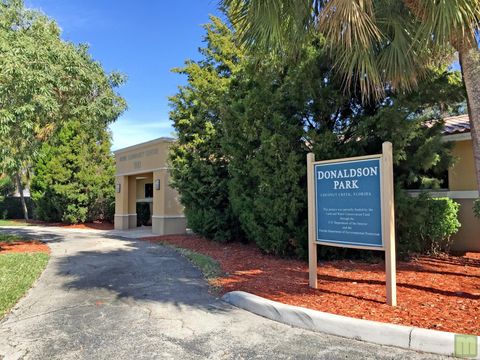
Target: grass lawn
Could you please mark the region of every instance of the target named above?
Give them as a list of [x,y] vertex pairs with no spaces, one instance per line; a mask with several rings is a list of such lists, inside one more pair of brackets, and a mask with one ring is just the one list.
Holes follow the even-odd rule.
[[10,243],[18,241],[21,241],[22,239],[21,237],[17,235],[11,234],[0,233],[0,243]]
[[23,226],[30,225],[24,220],[1,220],[0,218],[0,226]]
[[0,254],[0,318],[13,307],[18,300],[22,297],[40,275],[46,266],[48,261],[49,255],[44,253],[8,253],[6,254]]

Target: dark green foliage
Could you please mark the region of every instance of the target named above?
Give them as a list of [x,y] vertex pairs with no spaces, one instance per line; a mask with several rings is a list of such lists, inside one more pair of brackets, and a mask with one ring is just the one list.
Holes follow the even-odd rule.
[[5,197],[9,195],[15,190],[15,186],[12,180],[9,176],[5,176],[1,177],[0,175],[0,199],[1,201],[3,197]]
[[256,243],[264,252],[282,255],[304,256],[306,252],[307,217],[306,208],[306,156],[308,149],[304,141],[304,128],[306,119],[312,115],[323,116],[322,111],[328,112],[328,99],[322,99],[322,106],[308,106],[314,94],[325,92],[325,88],[331,87],[313,79],[321,79],[328,70],[315,66],[322,55],[322,51],[312,47],[305,50],[303,60],[292,66],[288,64],[278,64],[272,59],[264,65],[250,64],[237,76],[222,115],[222,119],[226,131],[222,141],[222,146],[228,156],[230,201],[248,239]]
[[433,254],[450,250],[451,242],[451,236],[457,232],[461,225],[458,220],[459,204],[448,198],[429,198],[428,193],[423,193],[416,197],[396,198],[397,224],[397,236],[398,250],[402,256],[411,253],[429,253]]
[[[265,55],[260,60],[252,56],[236,56],[234,61],[229,57],[232,34],[217,21],[212,26],[223,40],[211,37],[212,27],[208,28],[207,49],[204,61],[189,64],[183,72],[188,75],[189,85],[172,98],[173,110],[171,114],[180,140],[171,152],[172,174],[185,206],[189,224],[194,231],[219,241],[228,241],[243,233],[242,238],[256,243],[264,252],[288,256],[305,257],[307,240],[306,154],[312,150],[318,160],[380,153],[383,141],[391,141],[394,145],[395,178],[398,198],[397,229],[405,252],[416,251],[413,236],[401,235],[409,231],[409,220],[423,210],[417,206],[413,206],[402,188],[437,188],[442,186],[441,177],[452,161],[449,145],[441,141],[442,122],[430,123],[441,114],[458,112],[457,103],[464,101],[464,92],[459,74],[441,70],[432,71],[433,80],[422,84],[416,94],[390,96],[379,103],[362,104],[360,97],[345,97],[332,71],[331,61],[321,39],[313,39],[311,44],[300,49],[294,63]],[[372,256],[371,252],[320,247],[320,257]]]
[[142,202],[138,202],[136,205],[137,221],[137,226],[144,226],[151,225],[150,221],[151,215],[150,208],[150,204],[148,203]]
[[232,212],[228,196],[228,173],[226,157],[220,145],[220,141],[223,135],[219,112],[233,74],[237,71],[237,64],[242,52],[234,44],[230,30],[218,18],[212,18],[212,23],[206,26],[206,47],[200,50],[205,58],[199,62],[188,61],[183,69],[175,69],[179,73],[187,75],[189,84],[180,88],[178,94],[170,99],[172,110],[170,115],[178,134],[178,140],[172,147],[170,155],[171,172],[173,180],[172,185],[181,193],[181,201],[185,208],[188,225],[194,232],[219,241],[229,241],[239,237],[239,224]]
[[36,214],[39,219],[47,221],[74,223],[90,221],[99,219],[104,220],[111,217],[111,204],[114,200],[114,173],[115,169],[113,157],[110,153],[110,135],[107,130],[95,129],[97,130],[87,129],[78,121],[72,121],[67,124],[61,130],[49,143],[45,143],[42,147],[40,156],[34,168],[34,174],[31,187],[32,197],[36,204]]
[[421,230],[422,230],[421,236],[423,240],[423,244],[430,253],[449,252],[451,245],[451,236],[457,232],[461,225],[458,219],[459,204],[453,200],[448,198],[436,198],[428,200],[427,213],[425,225]]
[[[14,197],[8,196],[3,198],[3,200],[0,199],[0,219],[23,219],[23,209],[20,197]],[[33,212],[34,208],[34,204],[31,198],[25,198],[26,203],[29,213]]]
[[[40,12],[25,6],[23,0],[0,0],[0,136],[1,140],[0,153],[0,172],[20,178],[31,165],[35,163],[44,143],[66,124],[72,121],[80,121],[85,129],[104,129],[122,113],[126,106],[124,99],[116,92],[116,88],[124,82],[124,76],[118,73],[106,73],[99,62],[92,58],[86,45],[77,45],[63,40],[57,23]],[[39,211],[47,217],[59,219],[65,215],[65,221],[75,222],[90,216],[84,206],[90,200],[76,199],[84,205],[58,203],[52,200],[47,206],[50,210],[46,212]],[[42,188],[41,192],[45,192],[44,201],[51,195],[56,196],[57,190]],[[67,206],[71,206],[66,213],[64,210]]]

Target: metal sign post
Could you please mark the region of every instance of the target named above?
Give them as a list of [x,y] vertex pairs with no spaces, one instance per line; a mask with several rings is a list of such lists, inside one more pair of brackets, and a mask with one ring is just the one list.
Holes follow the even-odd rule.
[[393,172],[392,143],[384,142],[382,148],[382,154],[315,162],[314,153],[307,154],[309,246],[309,286],[317,289],[317,244],[324,245],[385,251],[387,298],[387,303],[392,306],[396,306],[395,230],[394,213]]

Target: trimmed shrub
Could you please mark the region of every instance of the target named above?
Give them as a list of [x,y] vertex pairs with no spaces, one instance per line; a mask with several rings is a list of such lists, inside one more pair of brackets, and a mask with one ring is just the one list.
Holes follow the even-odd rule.
[[398,251],[401,257],[413,253],[421,253],[436,254],[440,252],[449,252],[451,245],[451,236],[458,232],[461,225],[458,219],[459,204],[448,198],[430,198],[427,193],[423,193],[416,198],[412,197],[408,198],[402,196],[396,199],[396,219]]
[[461,225],[458,219],[459,204],[453,200],[448,198],[432,198],[427,201],[428,205],[428,213],[426,218],[425,227],[422,232],[422,238],[424,239],[427,250],[431,253],[436,253],[440,251],[444,251],[449,252],[451,245],[451,236],[458,232]]

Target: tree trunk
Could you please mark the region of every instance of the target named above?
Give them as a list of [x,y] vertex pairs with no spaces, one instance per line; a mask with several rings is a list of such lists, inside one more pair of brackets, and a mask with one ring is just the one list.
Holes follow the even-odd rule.
[[475,46],[459,50],[459,55],[463,78],[467,93],[467,101],[473,147],[474,159],[476,169],[475,172],[477,183],[477,188],[480,193],[480,51],[475,43]]
[[18,172],[15,174],[17,185],[17,187],[20,195],[23,211],[24,215],[24,219],[27,221],[29,220],[28,213],[28,209],[25,200],[23,190],[23,185],[22,187],[20,172]]

